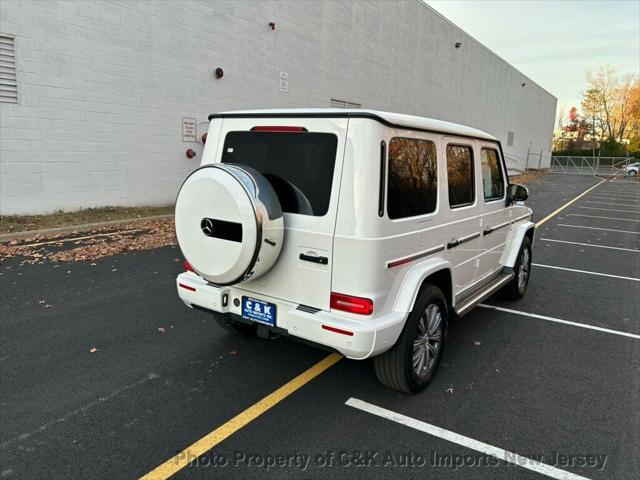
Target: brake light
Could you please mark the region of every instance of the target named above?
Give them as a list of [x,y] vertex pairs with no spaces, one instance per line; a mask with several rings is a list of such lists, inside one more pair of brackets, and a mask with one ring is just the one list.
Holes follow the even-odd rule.
[[334,309],[362,315],[370,315],[373,311],[373,301],[370,299],[337,293],[332,292],[330,298],[330,307]]
[[292,133],[299,132],[309,132],[305,127],[289,126],[254,126],[250,131],[267,132],[288,132]]
[[193,268],[191,266],[188,261],[185,260],[184,262],[184,266],[186,270],[186,271],[193,272],[194,272]]

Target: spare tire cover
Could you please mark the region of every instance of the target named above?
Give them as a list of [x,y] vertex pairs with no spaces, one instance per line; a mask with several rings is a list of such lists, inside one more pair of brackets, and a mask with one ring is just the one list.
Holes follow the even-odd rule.
[[175,224],[178,243],[185,258],[198,275],[217,285],[229,285],[256,278],[268,271],[276,261],[282,247],[284,232],[281,206],[272,185],[257,171],[248,167],[234,164],[210,164],[195,170],[183,183],[177,197],[175,211]]

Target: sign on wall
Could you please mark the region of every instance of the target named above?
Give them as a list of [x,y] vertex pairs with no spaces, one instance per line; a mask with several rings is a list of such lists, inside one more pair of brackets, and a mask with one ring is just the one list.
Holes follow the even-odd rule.
[[288,93],[288,73],[281,70],[280,75],[280,84],[279,88],[281,93]]
[[196,123],[196,119],[192,118],[182,117],[182,132],[183,142],[197,142]]

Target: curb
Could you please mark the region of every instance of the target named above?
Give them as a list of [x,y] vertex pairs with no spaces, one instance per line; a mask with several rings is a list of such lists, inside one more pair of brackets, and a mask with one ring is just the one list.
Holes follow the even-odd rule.
[[159,215],[126,219],[100,222],[51,228],[18,232],[12,233],[0,234],[0,243],[38,236],[43,236],[55,234],[61,234],[86,231],[98,227],[113,225],[124,225],[144,221],[171,218],[175,215],[172,214]]

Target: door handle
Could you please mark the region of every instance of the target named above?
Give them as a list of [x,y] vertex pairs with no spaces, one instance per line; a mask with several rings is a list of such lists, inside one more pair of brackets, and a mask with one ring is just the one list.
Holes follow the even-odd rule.
[[302,260],[307,261],[324,265],[328,265],[328,258],[323,256],[308,255],[306,254],[301,253],[298,257]]
[[458,239],[454,239],[447,243],[447,248],[450,249],[456,247],[460,245],[460,241]]

